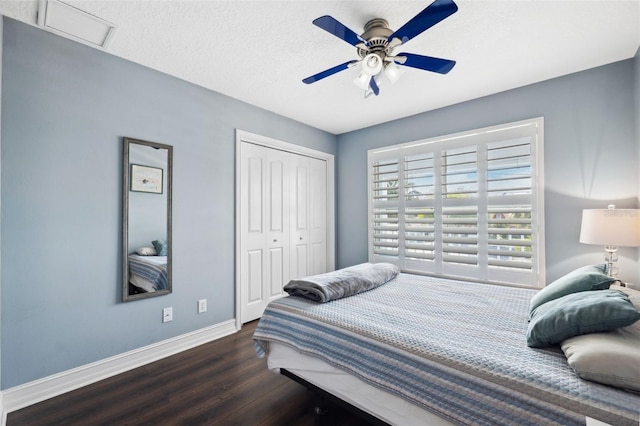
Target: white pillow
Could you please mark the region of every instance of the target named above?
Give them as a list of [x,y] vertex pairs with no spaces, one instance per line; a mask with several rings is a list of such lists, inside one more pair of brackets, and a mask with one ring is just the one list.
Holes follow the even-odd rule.
[[[581,378],[613,386],[635,391],[640,391],[640,320],[629,326],[617,329],[609,332],[588,334],[572,337],[562,342],[561,346],[569,364]],[[635,307],[640,310],[640,291],[615,285],[610,288],[619,290],[627,294]]]
[[155,248],[151,247],[142,247],[138,249],[137,248],[136,252],[138,255],[143,256],[153,256],[157,255]]

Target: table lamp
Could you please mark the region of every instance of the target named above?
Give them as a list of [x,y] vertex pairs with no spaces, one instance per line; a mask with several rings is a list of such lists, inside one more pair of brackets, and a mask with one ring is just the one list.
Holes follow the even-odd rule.
[[636,209],[615,209],[615,205],[609,205],[607,209],[587,209],[583,210],[580,238],[580,243],[603,245],[606,253],[605,260],[607,263],[607,273],[612,277],[617,275],[619,270],[616,264],[618,258],[617,251],[619,246],[624,246],[635,247],[640,246],[640,210]]

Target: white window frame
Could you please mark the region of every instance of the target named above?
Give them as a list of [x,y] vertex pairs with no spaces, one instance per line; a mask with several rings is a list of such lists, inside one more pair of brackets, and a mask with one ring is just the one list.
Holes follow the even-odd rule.
[[[544,286],[545,279],[544,226],[544,121],[543,116],[531,119],[504,124],[374,149],[368,151],[368,250],[370,262],[387,262],[396,264],[404,272],[456,279],[462,279],[487,283],[539,288]],[[473,271],[463,265],[449,264],[443,262],[442,245],[442,219],[437,219],[434,227],[435,243],[440,249],[428,263],[407,259],[401,230],[404,225],[404,212],[409,208],[416,205],[415,200],[407,201],[404,196],[404,182],[400,183],[404,175],[404,164],[406,156],[430,152],[439,152],[464,147],[484,145],[527,137],[531,147],[531,195],[526,197],[531,204],[531,270],[521,271],[509,268],[489,268],[488,263],[479,262]],[[374,253],[374,209],[384,207],[385,201],[374,201],[374,167],[377,161],[398,161],[398,187],[401,187],[397,202],[389,201],[389,207],[398,209],[399,247],[397,255],[382,255]],[[485,253],[491,245],[488,235],[481,237],[482,230],[486,235],[487,225],[482,217],[487,218],[486,209],[487,203],[496,198],[488,198],[486,179],[480,176],[478,184],[478,251]],[[434,186],[440,187],[434,191],[434,202],[442,212],[442,206],[454,204],[459,200],[444,200],[441,196],[441,178],[442,168],[439,160],[435,160],[433,168],[441,170],[436,173]],[[478,170],[486,169],[486,158],[479,154],[477,164]]]

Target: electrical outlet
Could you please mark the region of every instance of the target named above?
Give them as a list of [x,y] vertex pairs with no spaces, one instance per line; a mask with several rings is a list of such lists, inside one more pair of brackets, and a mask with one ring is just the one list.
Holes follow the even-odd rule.
[[198,315],[207,311],[207,299],[201,299],[199,300],[198,301]]
[[162,322],[164,323],[169,322],[173,320],[173,312],[172,307],[168,307],[163,309],[163,315]]

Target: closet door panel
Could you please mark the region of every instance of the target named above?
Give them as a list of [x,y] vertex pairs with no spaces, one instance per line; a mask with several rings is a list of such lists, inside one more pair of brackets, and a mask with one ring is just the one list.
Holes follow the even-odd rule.
[[308,271],[308,248],[306,244],[298,244],[294,247],[295,259],[294,264],[295,270],[292,276],[296,278],[301,278],[310,275]]
[[273,160],[269,162],[270,173],[268,198],[270,207],[270,232],[283,232],[283,223],[285,214],[284,209],[289,207],[284,205],[283,201],[284,195],[284,165],[282,161],[278,160]]
[[296,228],[297,231],[306,231],[308,228],[308,176],[309,172],[308,167],[308,159],[304,158],[297,159],[298,164],[296,167],[294,183],[296,200],[295,208]]
[[264,212],[263,205],[264,180],[263,171],[263,158],[253,156],[248,159],[248,220],[247,229],[249,233],[256,233],[261,234],[263,230],[263,216]]
[[261,303],[263,299],[263,250],[254,250],[247,253],[248,273],[248,305],[250,306],[257,303]]
[[265,195],[268,201],[269,230],[265,243],[269,251],[269,266],[266,284],[268,288],[268,301],[284,296],[283,286],[289,281],[289,260],[290,256],[289,249],[290,232],[289,195],[289,184],[291,169],[289,158],[291,154],[281,151],[266,148],[266,158],[268,169],[267,187]]
[[291,201],[290,214],[293,221],[291,228],[291,275],[292,279],[301,278],[309,275],[309,221],[309,158],[298,155],[293,155],[291,159],[294,171],[290,184]]
[[242,188],[241,195],[240,233],[241,239],[240,265],[241,273],[240,280],[241,318],[244,323],[261,316],[267,302],[266,293],[264,288],[266,267],[265,260],[266,247],[265,243],[266,207],[264,201],[264,196],[266,187],[265,170],[265,148],[249,144],[242,144],[241,151],[242,166],[240,178]]
[[284,256],[285,256],[283,247],[278,247],[269,249],[270,270],[269,285],[269,298],[272,299],[283,295],[283,283],[285,279],[284,270]]
[[310,208],[309,213],[310,218],[309,243],[311,248],[310,253],[310,268],[309,272],[311,275],[323,273],[327,271],[327,192],[326,184],[327,180],[327,168],[326,161],[312,158],[309,161],[310,178],[309,187]]
[[311,250],[310,257],[310,266],[309,275],[315,275],[320,274],[326,272],[326,244],[320,243],[315,243],[310,246]]

